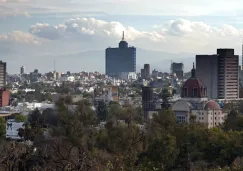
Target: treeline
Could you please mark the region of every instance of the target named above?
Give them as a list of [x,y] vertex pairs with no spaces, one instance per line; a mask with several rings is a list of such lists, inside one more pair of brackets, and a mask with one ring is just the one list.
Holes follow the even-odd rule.
[[[91,108],[91,104],[87,101],[80,101],[75,107],[70,105],[70,100],[62,99],[56,104],[57,107],[55,112],[50,110],[43,114],[36,110],[32,112],[29,116],[30,125],[23,130],[21,134],[24,138],[33,140],[33,146],[28,146],[21,143],[14,143],[4,140],[1,141],[0,152],[0,170],[37,170],[41,171],[48,170],[98,171],[205,171],[243,171],[243,121],[242,117],[232,110],[225,124],[212,129],[208,129],[204,126],[192,121],[191,124],[178,124],[172,111],[168,110],[161,110],[157,116],[152,120],[143,124],[141,120],[141,109],[135,108],[129,105],[123,109],[117,104],[112,104],[101,108],[100,116],[97,116],[95,111]],[[100,120],[106,120],[105,126],[99,125]]]

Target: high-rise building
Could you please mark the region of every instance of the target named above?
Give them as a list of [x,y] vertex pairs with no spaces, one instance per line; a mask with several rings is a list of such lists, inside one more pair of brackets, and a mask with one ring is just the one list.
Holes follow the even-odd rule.
[[223,99],[234,99],[239,97],[239,72],[238,68],[239,62],[239,57],[238,55],[234,55],[234,49],[217,49],[217,54],[219,55],[218,60],[218,98]]
[[106,51],[106,67],[105,65],[106,71],[106,75],[114,77],[117,77],[119,73],[126,72],[136,72],[136,48],[134,47],[128,47],[128,43],[125,40],[124,36],[124,32],[123,31],[123,36],[121,42],[120,40],[119,47],[117,48],[107,48]]
[[153,111],[154,110],[153,95],[153,91],[152,87],[147,86],[143,86],[145,87],[142,87],[142,107],[144,114],[144,118],[147,119],[148,119],[149,116],[148,115],[149,111]]
[[175,72],[176,76],[180,79],[183,79],[184,73],[184,64],[182,63],[177,63],[173,62],[171,65],[171,71],[173,75]]
[[145,79],[149,79],[150,75],[150,64],[144,64],[144,72],[145,76],[144,74],[145,78]]
[[4,62],[0,61],[0,88],[4,88],[6,85],[6,75],[7,77],[6,69],[7,65],[6,67],[6,62]]
[[4,88],[3,88],[1,89],[0,90],[0,107],[9,106],[10,102],[10,91]]
[[217,54],[215,55],[197,55],[196,58],[196,70],[198,78],[202,80],[205,84],[207,88],[207,93],[209,98],[218,99],[235,99],[239,97],[239,69],[238,65],[239,61],[239,57],[238,55],[234,55],[234,49],[217,49]]
[[20,70],[20,74],[23,75],[25,72],[25,70],[24,66],[21,66]]
[[207,94],[208,98],[215,99],[219,98],[218,97],[218,55],[196,55],[196,74],[199,79],[206,85],[207,89]]
[[141,78],[143,78],[144,80],[145,76],[145,70],[143,69],[141,69]]

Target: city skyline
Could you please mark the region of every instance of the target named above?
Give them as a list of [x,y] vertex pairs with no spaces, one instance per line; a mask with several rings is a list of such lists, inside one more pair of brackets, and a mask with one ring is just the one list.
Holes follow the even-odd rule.
[[[170,2],[162,1],[155,1],[152,5],[146,1],[116,1],[106,0],[83,2],[85,1],[55,1],[37,0],[33,1],[23,0],[0,0],[1,13],[0,20],[1,25],[0,32],[0,59],[8,63],[8,72],[13,73],[18,73],[20,66],[25,65],[30,73],[35,68],[39,68],[40,72],[45,72],[53,70],[53,61],[56,60],[57,66],[57,70],[61,71],[66,70],[78,71],[82,70],[93,71],[97,70],[104,73],[104,57],[105,59],[104,49],[108,47],[115,47],[120,40],[122,31],[125,31],[126,37],[126,41],[131,45],[143,50],[152,51],[161,51],[161,61],[168,60],[172,60],[176,62],[182,62],[186,58],[194,58],[196,54],[213,54],[216,48],[234,48],[237,55],[241,55],[241,47],[243,35],[243,25],[241,21],[243,15],[241,9],[243,2],[231,1],[210,1],[196,2],[188,0],[182,4],[175,0]],[[137,55],[138,63],[137,71],[141,68],[144,63],[151,63],[151,68],[155,68],[161,70],[169,72],[169,68],[166,68],[169,63],[163,66],[164,62],[157,66],[152,64],[158,63],[158,60],[148,55],[151,61],[147,61],[145,56],[138,51]],[[185,70],[188,71],[191,64],[185,63]],[[164,52],[172,54],[173,58],[166,56]],[[115,12],[114,8],[117,5],[121,6]],[[220,6],[216,4],[220,2]],[[182,55],[181,52],[187,54]]]

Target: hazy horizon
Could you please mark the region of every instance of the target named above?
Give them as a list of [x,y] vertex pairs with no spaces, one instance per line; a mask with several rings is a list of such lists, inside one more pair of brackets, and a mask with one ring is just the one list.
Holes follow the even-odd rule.
[[[68,70],[79,71],[85,70],[92,71],[98,70],[104,73],[104,58],[105,48],[109,47],[117,47],[122,35],[122,31],[125,31],[125,37],[129,44],[136,47],[147,51],[147,56],[137,53],[138,64],[139,69],[144,62],[149,63],[157,69],[166,72],[169,64],[164,62],[171,60],[177,62],[185,61],[186,71],[190,69],[191,61],[187,60],[193,58],[195,54],[215,54],[217,48],[234,48],[237,55],[241,56],[241,49],[243,30],[242,14],[243,3],[236,0],[228,1],[224,0],[206,1],[196,1],[188,0],[184,2],[177,0],[168,1],[158,0],[152,2],[143,0],[119,0],[115,1],[111,0],[100,0],[84,1],[54,0],[50,1],[44,0],[0,0],[0,60],[7,62],[7,71],[10,73],[19,73],[21,65],[27,66],[28,73],[32,71],[36,68],[41,72],[53,71],[53,62],[56,61],[57,69],[64,72]],[[161,51],[161,60],[159,57],[159,53],[154,51]],[[169,60],[165,53],[171,54]],[[149,51],[155,56],[156,57],[149,56]],[[93,56],[84,56],[88,54],[93,54]],[[96,51],[101,53],[92,53]],[[97,62],[93,61],[98,58]]]

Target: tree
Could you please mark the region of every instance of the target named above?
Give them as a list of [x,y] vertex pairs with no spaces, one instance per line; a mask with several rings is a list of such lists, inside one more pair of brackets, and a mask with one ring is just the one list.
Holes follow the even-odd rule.
[[0,118],[0,137],[4,137],[6,133],[6,124],[5,120],[1,117]]
[[52,126],[57,126],[58,118],[57,120],[57,115],[55,111],[56,110],[54,110],[50,108],[49,108],[47,109],[46,109],[42,112],[43,120],[45,126],[51,125]]
[[237,121],[238,113],[236,111],[232,110],[227,117],[226,122],[225,120],[224,126],[223,126],[225,130],[236,130],[237,128]]
[[28,121],[28,117],[24,115],[20,114],[16,114],[15,117],[15,121],[18,122],[27,122]]
[[170,135],[167,135],[163,137],[164,138],[154,140],[148,148],[148,150],[140,155],[140,163],[142,163],[143,168],[145,168],[149,170],[154,170],[154,169],[166,171],[170,171],[174,165],[175,162],[178,154],[178,150],[176,146],[176,138]]
[[160,95],[160,97],[161,97],[163,101],[162,104],[162,108],[164,109],[168,109],[170,107],[169,100],[171,96],[171,95],[168,90],[169,89],[163,89],[163,90]]
[[99,102],[97,109],[97,115],[100,121],[104,121],[107,120],[108,114],[108,110],[107,106],[104,101],[100,101],[102,102]]

